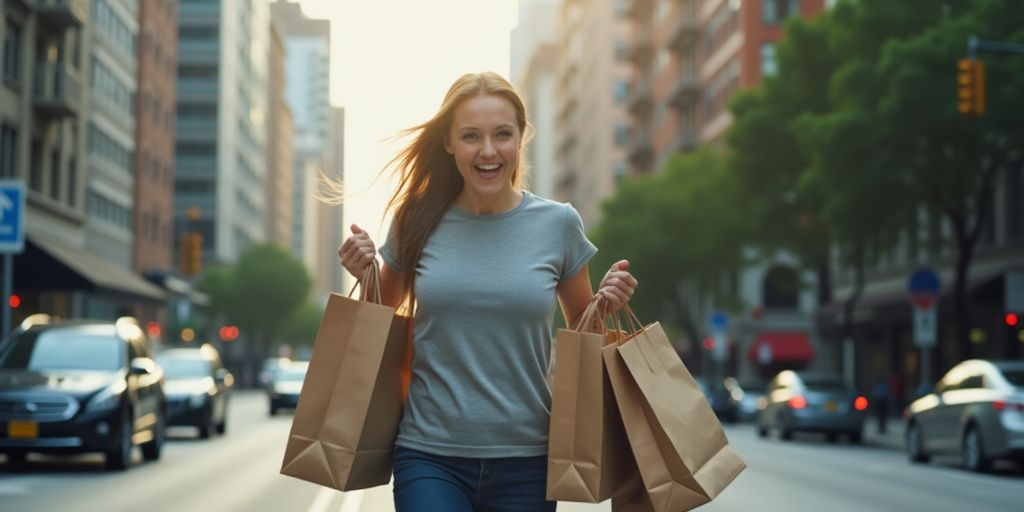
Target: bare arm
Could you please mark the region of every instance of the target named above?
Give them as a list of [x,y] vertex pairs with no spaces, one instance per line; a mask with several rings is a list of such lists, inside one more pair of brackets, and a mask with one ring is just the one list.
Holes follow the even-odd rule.
[[589,269],[586,264],[575,276],[561,282],[556,289],[558,298],[567,326],[573,326],[585,309],[593,294],[589,276]]

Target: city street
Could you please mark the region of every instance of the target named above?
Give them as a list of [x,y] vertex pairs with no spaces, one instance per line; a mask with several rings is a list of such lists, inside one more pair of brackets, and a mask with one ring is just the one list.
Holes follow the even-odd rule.
[[[215,511],[384,512],[392,510],[389,487],[346,493],[328,490],[278,474],[291,416],[268,417],[264,396],[254,392],[240,392],[233,397],[227,435],[207,441],[195,440],[188,429],[175,430],[160,462],[143,464],[137,452],[135,465],[125,473],[104,472],[98,457],[87,456],[71,459],[33,458],[19,469],[0,464],[0,510],[105,512],[125,510],[144,510],[148,512]],[[941,460],[925,466],[910,465],[900,451],[867,441],[866,446],[830,445],[820,436],[798,436],[791,442],[758,439],[750,426],[727,427],[727,434],[750,466],[725,493],[702,510],[715,511],[909,511],[1011,510],[1018,506],[1024,481],[1024,470],[1011,465],[999,466],[993,474],[978,475],[962,471],[956,459]],[[596,505],[561,504],[561,512],[593,512],[610,510],[608,503]]]

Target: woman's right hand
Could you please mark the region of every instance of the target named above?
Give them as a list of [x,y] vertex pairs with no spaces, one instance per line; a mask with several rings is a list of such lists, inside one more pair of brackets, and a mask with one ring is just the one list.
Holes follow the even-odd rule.
[[373,241],[369,238],[368,234],[354,223],[351,227],[352,235],[345,240],[338,251],[342,266],[354,277],[358,280],[361,280],[367,269],[370,264],[375,264],[376,254],[376,249]]

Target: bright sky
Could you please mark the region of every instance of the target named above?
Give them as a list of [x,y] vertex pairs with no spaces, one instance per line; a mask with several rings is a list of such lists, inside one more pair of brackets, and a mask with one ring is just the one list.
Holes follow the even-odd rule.
[[346,226],[355,222],[368,231],[378,246],[383,242],[381,220],[385,203],[393,191],[393,184],[382,178],[373,183],[400,145],[386,141],[403,129],[423,122],[435,114],[450,84],[463,73],[488,70],[508,76],[510,56],[510,31],[516,23],[516,0],[302,0],[307,16],[330,19],[332,23],[331,102],[345,108],[345,184],[350,197],[344,208]]

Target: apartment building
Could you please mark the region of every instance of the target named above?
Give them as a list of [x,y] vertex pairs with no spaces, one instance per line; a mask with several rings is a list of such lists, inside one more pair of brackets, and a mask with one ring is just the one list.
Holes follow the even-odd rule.
[[[183,2],[179,5],[175,195],[175,242],[180,243],[182,233],[193,232],[202,235],[203,265],[234,262],[249,245],[266,240],[265,224],[267,71],[270,33],[269,6],[262,0],[204,0]],[[188,218],[189,211],[198,212],[198,219]]]
[[559,67],[559,52],[557,26],[560,5],[555,1],[521,0],[519,4],[519,22],[511,35],[511,79],[523,97],[531,125],[535,129],[525,148],[525,155],[530,167],[527,177],[527,184],[532,192],[542,197],[551,198],[555,196],[555,176],[557,172],[555,149],[558,133],[555,121],[558,109],[556,101]]
[[293,122],[292,112],[285,98],[285,83],[287,79],[285,72],[286,52],[280,29],[271,18],[270,31],[270,46],[268,70],[267,142],[266,211],[266,224],[267,240],[289,249],[292,243],[294,187]]

